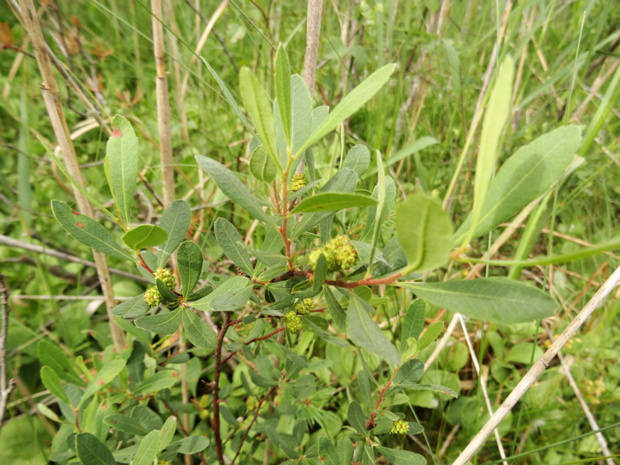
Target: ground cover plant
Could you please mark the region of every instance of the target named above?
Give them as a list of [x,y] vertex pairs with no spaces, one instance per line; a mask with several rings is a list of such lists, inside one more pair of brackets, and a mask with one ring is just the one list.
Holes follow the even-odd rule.
[[617,14],[609,2],[378,2],[308,3],[307,11],[295,2],[222,2],[219,6],[194,2],[65,3],[8,2],[2,38],[2,141],[11,155],[2,171],[5,222],[1,242],[3,310],[0,457],[10,463],[268,463],[347,464],[501,463],[614,463],[620,446],[617,355],[618,329],[618,213],[617,99],[619,84]]

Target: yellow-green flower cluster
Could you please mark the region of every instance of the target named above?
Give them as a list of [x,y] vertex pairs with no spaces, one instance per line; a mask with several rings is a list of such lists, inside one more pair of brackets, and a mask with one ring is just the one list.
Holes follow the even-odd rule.
[[402,420],[398,420],[393,423],[393,424],[391,429],[389,433],[392,434],[404,434],[408,433],[409,429],[409,423]]
[[306,181],[305,174],[301,173],[297,173],[299,174],[294,174],[292,180],[291,179],[290,190],[292,192],[296,192],[306,186]]
[[295,311],[290,311],[285,315],[284,319],[284,323],[288,331],[294,334],[298,333],[302,330],[301,323],[301,318]]
[[162,302],[162,298],[156,286],[153,286],[148,289],[144,294],[144,298],[147,304],[152,307],[158,305]]
[[310,298],[306,298],[295,306],[295,309],[299,315],[306,315],[310,313],[315,307],[314,301]]
[[164,268],[160,268],[155,271],[154,276],[157,279],[161,280],[169,289],[173,289],[176,285],[176,281],[174,276],[171,270]]
[[357,253],[354,247],[346,236],[340,235],[328,242],[324,247],[313,250],[308,256],[309,263],[312,267],[314,269],[318,259],[321,254],[325,255],[329,271],[345,270],[354,265],[357,260]]

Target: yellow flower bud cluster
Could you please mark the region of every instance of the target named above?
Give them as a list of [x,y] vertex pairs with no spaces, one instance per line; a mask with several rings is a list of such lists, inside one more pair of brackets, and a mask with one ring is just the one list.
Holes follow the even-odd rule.
[[302,330],[301,321],[301,317],[294,311],[289,311],[284,318],[284,323],[288,331],[294,334],[298,333]]
[[297,173],[299,174],[294,174],[292,180],[291,179],[290,190],[292,192],[296,192],[306,186],[306,181],[305,174],[301,173]]
[[402,420],[398,420],[393,423],[393,424],[391,429],[389,433],[392,434],[404,434],[408,433],[409,429],[409,423]]
[[310,298],[306,298],[295,306],[295,309],[299,315],[306,315],[310,313],[315,308],[315,304],[313,300]]
[[158,305],[162,302],[162,298],[156,286],[153,286],[148,289],[144,294],[144,298],[147,304],[152,307]]
[[160,268],[155,271],[154,276],[155,278],[160,280],[166,284],[169,289],[174,289],[176,285],[176,281],[174,276],[171,270],[164,268]]
[[345,270],[354,265],[357,260],[357,253],[354,247],[346,236],[340,235],[330,241],[322,248],[318,248],[312,251],[308,256],[309,263],[314,270],[317,261],[321,254],[325,255],[329,271]]

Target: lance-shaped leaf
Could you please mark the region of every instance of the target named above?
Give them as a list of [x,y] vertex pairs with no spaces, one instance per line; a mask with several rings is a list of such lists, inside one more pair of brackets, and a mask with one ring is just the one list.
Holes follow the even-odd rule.
[[353,400],[349,405],[348,409],[347,418],[349,423],[357,432],[362,434],[367,437],[369,436],[366,426],[363,412],[360,404]]
[[214,230],[217,241],[227,257],[238,267],[248,275],[252,276],[254,271],[252,265],[250,256],[244,244],[241,236],[233,224],[224,218],[218,218],[215,223]]
[[132,462],[132,465],[150,465],[155,462],[158,454],[158,448],[160,436],[160,431],[155,430],[149,433],[141,440],[136,454]]
[[136,251],[146,248],[153,247],[163,243],[167,240],[168,236],[167,232],[163,229],[154,225],[140,225],[126,232],[122,238],[125,244]]
[[150,394],[173,386],[178,380],[178,376],[175,376],[176,373],[172,370],[164,370],[156,373],[152,376],[148,378],[139,386],[133,391],[133,395],[144,394]]
[[186,300],[191,293],[199,280],[202,269],[203,261],[202,253],[199,247],[194,243],[190,241],[187,241],[182,243],[178,250],[177,259],[178,270],[181,282],[181,293]]
[[125,301],[118,305],[112,308],[112,312],[114,315],[121,316],[124,318],[134,318],[139,317],[147,313],[150,307],[148,303],[144,299],[144,294],[140,295]]
[[217,337],[214,331],[196,314],[185,307],[183,310],[183,326],[187,337],[192,344],[200,348],[205,349],[210,352],[214,351],[217,341]]
[[394,465],[426,465],[427,463],[426,459],[422,455],[412,452],[400,449],[386,448],[388,447],[378,446],[377,448],[380,453],[388,460]]
[[301,76],[295,74],[290,76],[291,96],[291,144],[293,151],[292,153],[297,153],[298,149],[304,144],[313,131],[313,108],[311,96],[305,83]]
[[51,204],[53,214],[62,227],[73,237],[85,245],[97,251],[114,257],[136,261],[138,260],[116,242],[110,233],[100,224],[89,217],[71,209],[66,203],[54,199]]
[[85,384],[75,371],[76,366],[74,362],[68,358],[62,349],[58,345],[43,338],[37,345],[37,355],[41,364],[52,368],[58,377],[72,384],[80,386],[84,386]]
[[407,288],[423,299],[435,305],[455,312],[459,312],[473,319],[507,324],[520,323],[535,320],[539,320],[553,315],[557,305],[549,295],[533,286],[521,282],[503,278],[485,278],[472,280],[452,281],[437,283],[398,283],[399,286]]
[[391,64],[383,67],[373,73],[342,100],[314,131],[301,147],[295,151],[295,156],[302,152],[334,129],[347,118],[357,111],[360,107],[374,96],[383,86],[396,68],[396,64]]
[[319,437],[319,456],[324,457],[324,463],[327,465],[341,465],[341,462],[335,447],[331,440],[326,437]]
[[280,43],[276,54],[275,67],[275,91],[281,119],[287,144],[291,145],[291,98],[290,75],[290,65],[286,51]]
[[53,369],[48,366],[43,366],[40,374],[41,380],[46,388],[57,398],[69,405],[72,405],[63,387],[59,377]]
[[181,315],[180,308],[171,312],[163,312],[156,315],[144,316],[135,320],[135,325],[139,328],[161,335],[169,335],[175,332],[178,328],[181,321]]
[[253,72],[249,68],[245,67],[240,70],[240,91],[243,102],[246,109],[262,143],[281,172],[282,169],[279,163],[276,145],[276,136],[274,116],[271,103],[264,90],[260,82]]
[[257,199],[252,195],[238,178],[228,168],[216,161],[207,157],[201,156],[195,156],[200,167],[206,171],[212,178],[225,195],[231,200],[239,205],[255,218],[260,220],[267,224],[272,225],[274,224],[272,220],[262,209]]
[[106,164],[110,175],[109,179],[111,183],[110,187],[118,209],[125,224],[129,226],[131,217],[130,213],[133,200],[133,195],[136,188],[139,167],[138,148],[138,140],[131,125],[123,116],[118,115],[113,118],[112,125],[113,131],[111,136],[107,143],[106,150]]
[[394,346],[383,333],[376,322],[370,316],[369,311],[373,311],[372,306],[352,292],[350,297],[346,320],[347,329],[347,333],[350,339],[357,345],[379,356],[395,366],[400,365],[400,355]]
[[231,311],[240,308],[246,304],[252,292],[253,283],[243,276],[236,276],[229,279],[222,284],[211,293],[205,297],[192,303],[192,307],[205,311]]
[[423,194],[413,194],[398,205],[396,213],[395,226],[397,238],[407,257],[408,264],[403,274],[413,271],[428,271],[439,267],[447,263],[452,246],[451,238],[453,229],[448,214],[443,210],[439,201]]
[[117,463],[108,447],[95,436],[89,433],[82,433],[77,435],[75,440],[77,456],[83,465],[116,465]]
[[307,212],[335,211],[350,208],[367,207],[377,205],[378,201],[373,198],[365,195],[352,193],[343,193],[327,192],[314,195],[305,199],[291,211],[291,214]]
[[92,380],[91,380],[86,388],[80,401],[80,406],[84,404],[89,398],[97,392],[103,389],[105,385],[109,383],[125,368],[126,362],[123,360],[112,360],[103,365],[99,370]]
[[360,178],[368,168],[370,164],[370,153],[368,149],[365,145],[358,144],[351,148],[348,152],[344,160],[343,168],[347,168],[353,170]]
[[158,248],[157,261],[157,268],[162,267],[176,248],[185,238],[190,226],[191,220],[191,210],[188,204],[182,200],[176,200],[167,207],[162,216],[160,222],[160,227],[165,230],[168,234],[166,241]]

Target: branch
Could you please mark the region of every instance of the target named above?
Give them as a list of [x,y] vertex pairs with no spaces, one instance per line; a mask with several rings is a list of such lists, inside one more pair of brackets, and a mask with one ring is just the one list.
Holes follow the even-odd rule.
[[1,316],[2,325],[0,335],[0,431],[2,427],[2,422],[8,398],[14,386],[13,380],[7,383],[7,357],[6,348],[8,329],[8,317],[10,308],[8,304],[9,296],[8,288],[3,274],[0,272],[0,294]]
[[230,325],[230,312],[222,312],[223,320],[222,325],[218,334],[217,342],[215,350],[215,361],[214,376],[212,384],[213,394],[213,429],[216,447],[216,452],[220,465],[227,465],[224,459],[220,427],[219,402],[219,381],[222,365],[222,347],[224,338],[228,328]]

